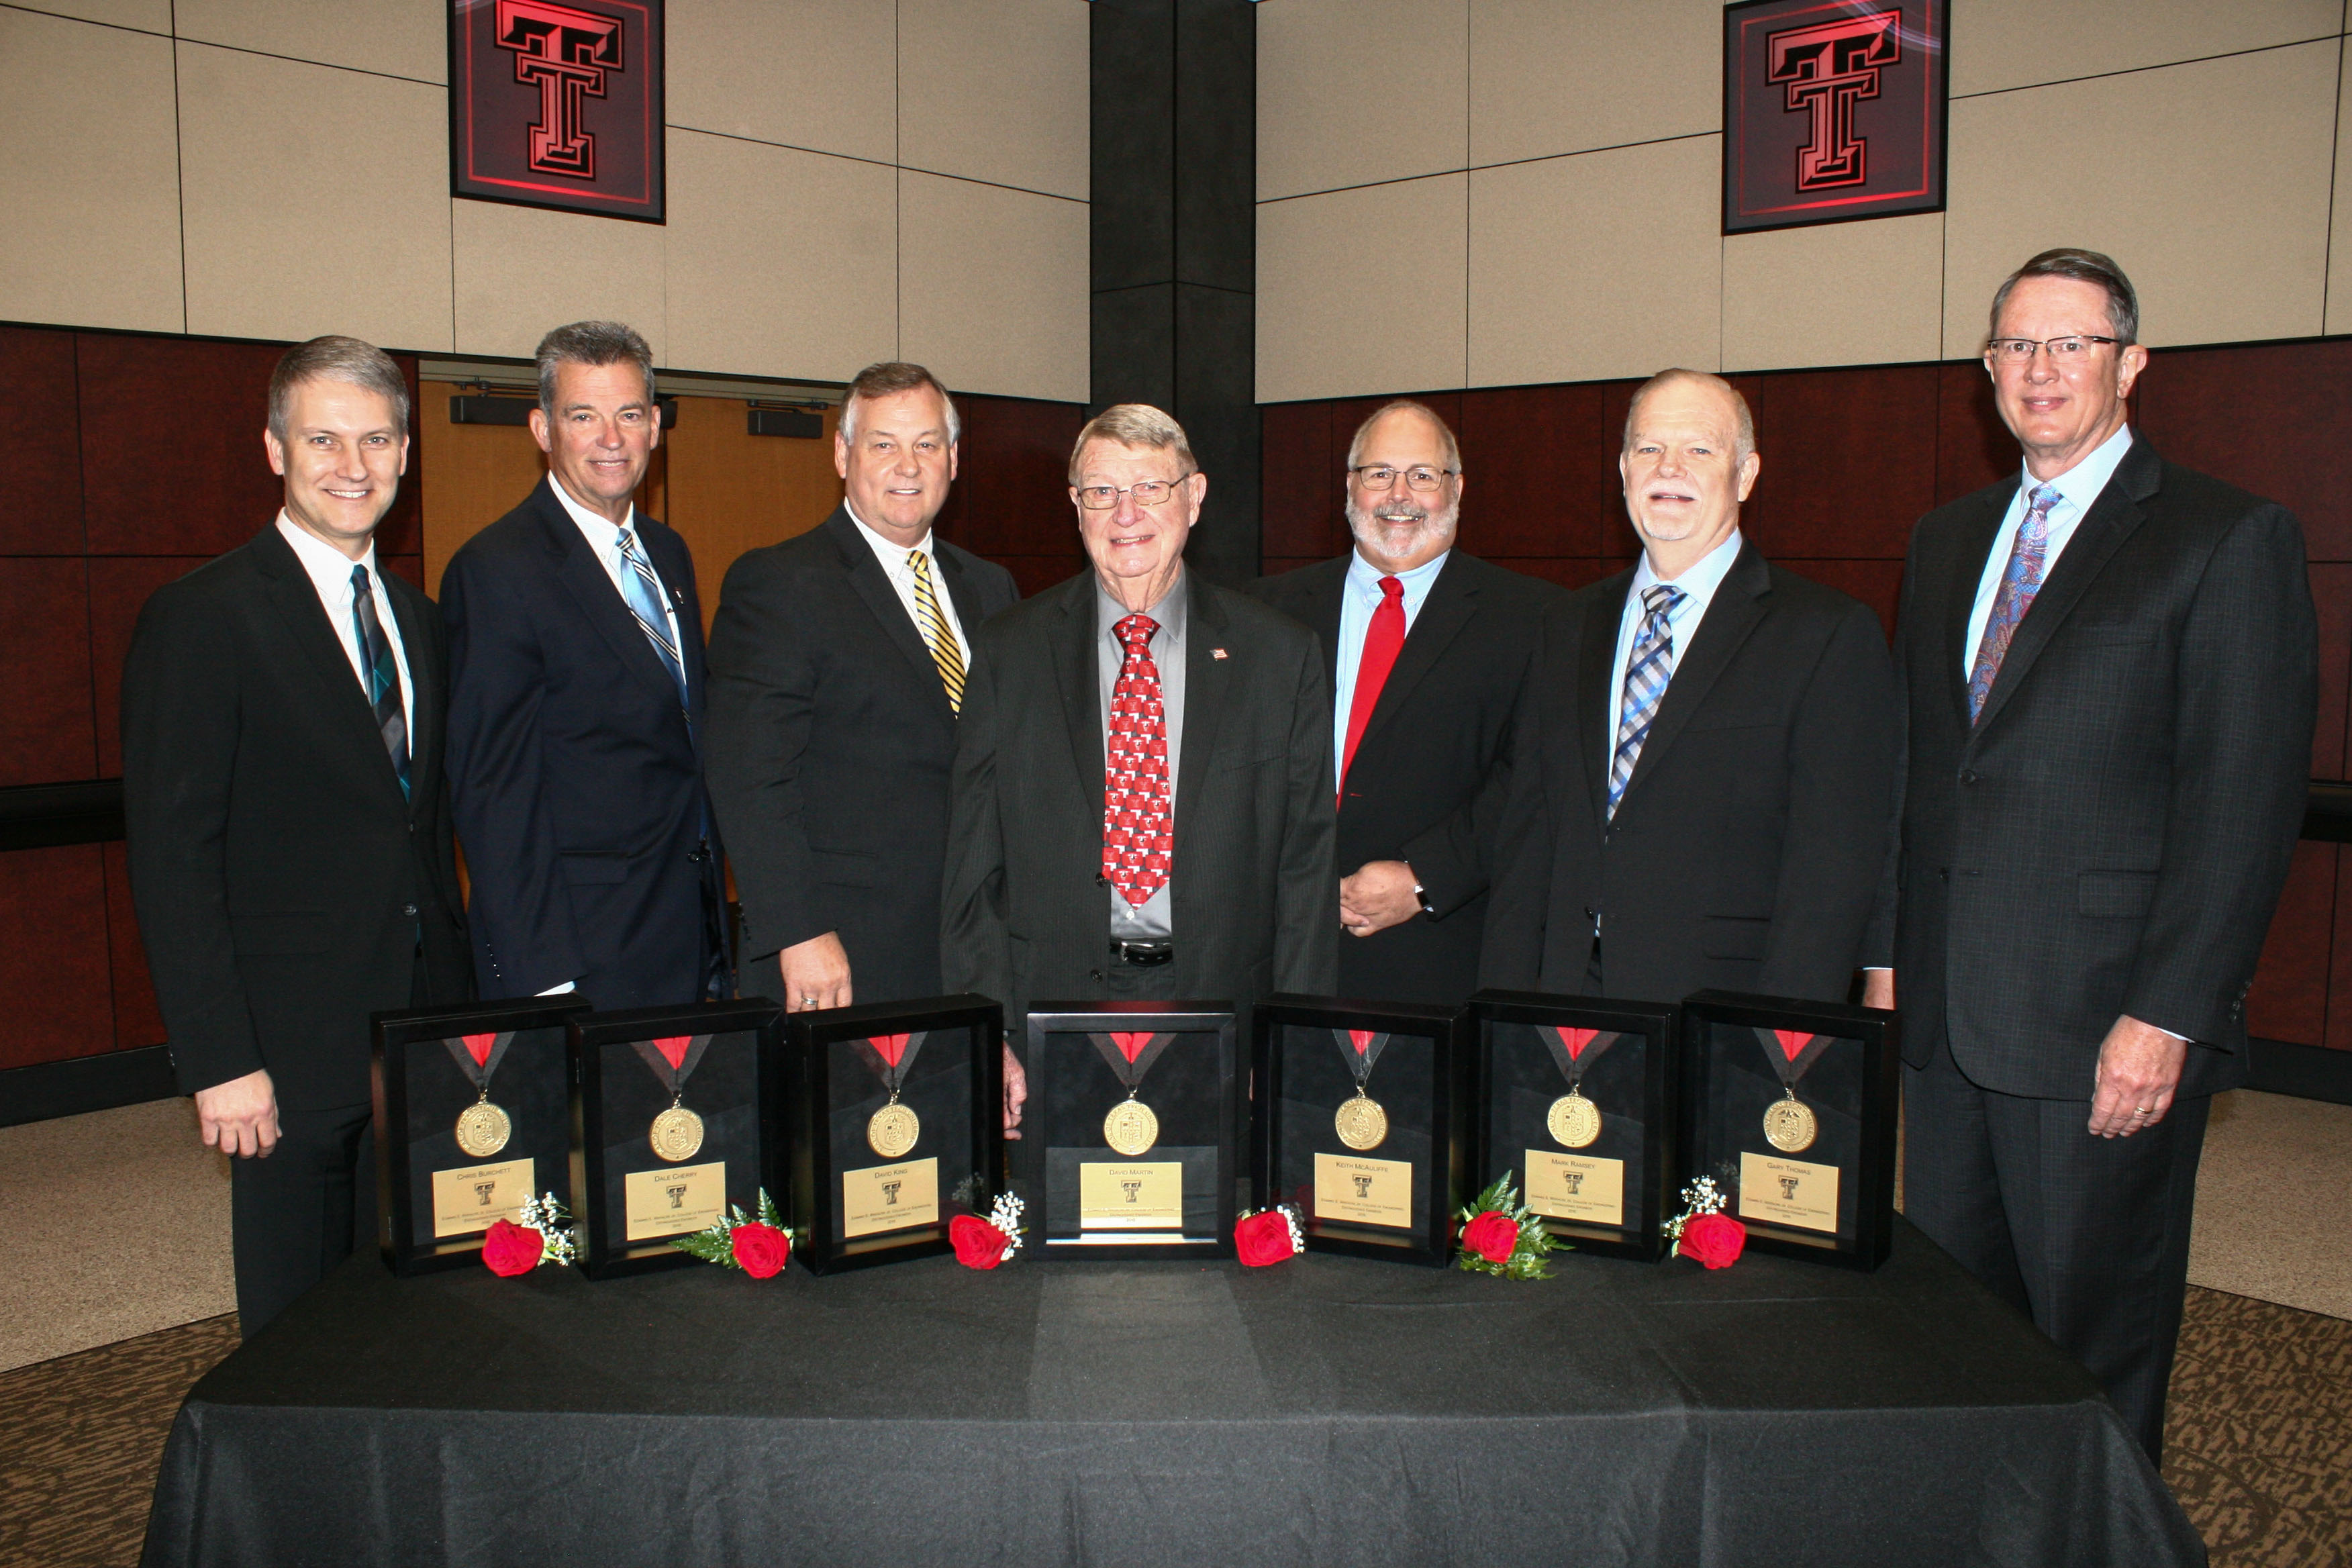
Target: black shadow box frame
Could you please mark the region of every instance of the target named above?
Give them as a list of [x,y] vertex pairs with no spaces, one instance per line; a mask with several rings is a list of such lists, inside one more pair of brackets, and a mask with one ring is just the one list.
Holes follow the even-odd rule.
[[[698,1265],[699,1259],[669,1245],[674,1238],[706,1227],[716,1212],[671,1230],[630,1239],[625,1220],[628,1177],[665,1172],[692,1172],[723,1162],[723,1194],[719,1213],[737,1206],[753,1215],[761,1188],[788,1213],[784,1152],[767,1131],[764,1086],[778,1059],[781,1008],[775,1002],[755,999],[575,1016],[568,1025],[574,1075],[572,1179],[582,1237],[581,1268],[592,1280]],[[653,1152],[648,1135],[655,1117],[670,1107],[672,1093],[635,1051],[635,1042],[699,1036],[711,1037],[684,1087],[681,1102],[703,1120],[700,1147],[684,1161],[669,1163]]]
[[[781,1120],[782,1135],[770,1141],[791,1151],[791,1221],[795,1233],[794,1256],[814,1275],[825,1274],[950,1252],[950,1226],[955,1213],[984,1214],[1003,1185],[1002,1125],[1003,1008],[987,997],[968,994],[922,1001],[870,1005],[786,1015],[782,1044],[782,1066],[770,1076],[771,1103]],[[924,1160],[932,1162],[933,1220],[850,1237],[845,1179]],[[916,1144],[895,1161],[876,1152],[868,1140],[869,1120],[892,1098],[885,1083],[856,1047],[877,1035],[921,1035],[900,1085],[898,1101],[916,1114],[919,1124]]]
[[[1687,1097],[1684,1127],[1686,1178],[1711,1175],[1726,1195],[1726,1212],[1747,1226],[1747,1249],[1869,1271],[1884,1263],[1891,1245],[1898,1097],[1898,1023],[1895,1013],[1837,1004],[1702,990],[1684,1003],[1683,1020]],[[1835,1232],[1784,1223],[1743,1209],[1743,1158],[1836,1167],[1839,1175]],[[1796,1095],[1812,1110],[1818,1130],[1812,1142],[1802,1151],[1780,1151],[1765,1136],[1762,1116],[1785,1089],[1757,1030],[1784,1030],[1831,1038],[1829,1044],[1795,1082]]]
[[[380,1249],[396,1276],[410,1277],[477,1263],[490,1223],[514,1215],[508,1200],[550,1193],[572,1206],[571,1068],[566,1046],[565,1021],[588,1005],[570,995],[392,1011],[372,1017],[372,1087]],[[496,1154],[477,1159],[457,1147],[455,1126],[461,1112],[482,1098],[482,1089],[458,1064],[447,1040],[487,1034],[512,1036],[493,1064],[488,1099],[510,1117],[509,1140]],[[435,1201],[436,1175],[464,1185],[461,1194],[498,1207],[482,1215],[480,1226],[436,1234],[442,1206]],[[532,1164],[529,1182],[513,1181],[509,1171],[527,1160]],[[491,1184],[501,1180],[526,1192],[499,1192]]]
[[[1254,1013],[1253,1192],[1257,1207],[1286,1202],[1296,1205],[1308,1249],[1436,1267],[1452,1261],[1454,1215],[1467,1198],[1464,1184],[1471,1166],[1470,1062],[1457,1010],[1431,1005],[1278,994],[1259,1003]],[[1412,1177],[1407,1226],[1319,1215],[1317,1199],[1318,1158],[1410,1165]],[[1372,1149],[1353,1150],[1339,1137],[1333,1114],[1359,1088],[1335,1033],[1359,1029],[1387,1036],[1362,1089],[1387,1114],[1386,1137]]]
[[[1018,1154],[1035,1256],[1116,1259],[1231,1258],[1239,1163],[1234,1127],[1240,1104],[1235,1022],[1230,1005],[1223,1002],[1097,1000],[1037,1003],[1026,1017],[1024,1065],[1028,1093]],[[1081,1168],[1087,1164],[1167,1161],[1172,1154],[1183,1165],[1181,1230],[1139,1236],[1103,1230],[1087,1234],[1080,1224]],[[1129,1092],[1087,1035],[1109,1032],[1171,1032],[1181,1037],[1150,1066],[1138,1094],[1159,1118],[1160,1136],[1152,1148],[1131,1162],[1109,1149],[1104,1138],[1103,1118]]]
[[[1675,1005],[1489,990],[1471,997],[1466,1016],[1477,1073],[1478,1159],[1470,1184],[1478,1191],[1510,1169],[1525,1201],[1528,1201],[1528,1152],[1621,1162],[1622,1225],[1546,1214],[1546,1229],[1582,1253],[1653,1262],[1664,1255],[1663,1224],[1675,1208],[1680,1131],[1679,1007]],[[1550,1136],[1547,1120],[1551,1106],[1570,1087],[1547,1046],[1531,1032],[1547,1027],[1591,1028],[1620,1037],[1582,1071],[1578,1088],[1601,1111],[1601,1134],[1582,1149],[1568,1150]]]

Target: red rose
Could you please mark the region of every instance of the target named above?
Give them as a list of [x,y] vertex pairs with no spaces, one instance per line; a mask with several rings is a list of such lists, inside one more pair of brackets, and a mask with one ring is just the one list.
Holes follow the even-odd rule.
[[1287,1219],[1279,1212],[1266,1211],[1238,1221],[1234,1233],[1239,1261],[1249,1267],[1262,1267],[1280,1262],[1293,1256],[1295,1251]]
[[734,1226],[730,1234],[730,1249],[737,1263],[754,1279],[768,1279],[778,1273],[788,1261],[791,1243],[788,1234],[763,1223],[747,1222]]
[[950,1224],[950,1238],[958,1261],[967,1267],[984,1269],[994,1268],[1002,1261],[1010,1241],[1009,1237],[993,1225],[974,1215],[966,1214],[954,1216]]
[[1462,1239],[1464,1247],[1490,1263],[1501,1264],[1507,1260],[1518,1243],[1518,1225],[1508,1216],[1497,1211],[1488,1210],[1473,1218],[1464,1229]]
[[1686,1221],[1676,1251],[1700,1262],[1709,1269],[1728,1267],[1741,1256],[1747,1233],[1743,1223],[1721,1214],[1701,1214]]
[[483,1262],[495,1273],[504,1278],[528,1273],[540,1264],[544,1247],[544,1239],[539,1231],[502,1219],[495,1221],[486,1236],[482,1250]]

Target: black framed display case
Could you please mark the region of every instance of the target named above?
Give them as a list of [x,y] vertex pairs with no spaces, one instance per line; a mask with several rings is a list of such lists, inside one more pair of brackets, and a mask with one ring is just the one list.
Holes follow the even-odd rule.
[[1726,1195],[1726,1212],[1747,1226],[1748,1249],[1870,1270],[1883,1263],[1891,1243],[1898,1087],[1898,1025],[1895,1013],[1835,1004],[1704,991],[1684,1003],[1685,1176],[1710,1176]]
[[477,1263],[486,1232],[497,1219],[516,1220],[523,1200],[549,1193],[572,1205],[570,1072],[565,1020],[587,1006],[583,999],[562,995],[376,1014],[372,1020],[372,1087],[380,1249],[390,1268],[404,1277]]
[[785,1015],[781,1045],[782,1066],[772,1078],[771,1101],[782,1116],[782,1146],[789,1148],[794,1256],[816,1275],[950,1252],[949,1224],[959,1212],[982,1215],[1003,1186],[1002,1125],[1003,1009],[985,996],[965,994],[916,1002],[883,1004]]
[[1544,1216],[1547,1229],[1581,1252],[1650,1261],[1663,1255],[1662,1225],[1671,1213],[1679,1174],[1678,1007],[1672,1005],[1487,990],[1471,997],[1466,1022],[1477,1070],[1478,1163],[1470,1183],[1478,1190],[1510,1171],[1528,1206]]
[[1253,1021],[1253,1199],[1259,1208],[1281,1203],[1296,1206],[1308,1248],[1438,1267],[1452,1260],[1454,1215],[1464,1202],[1471,1158],[1470,1064],[1455,1009],[1277,994],[1256,1005]]
[[1029,1090],[1018,1152],[1036,1256],[1119,1258],[1232,1256],[1238,1165],[1235,1128],[1240,1102],[1234,1017],[1229,1004],[1219,1002],[1038,1002],[1026,1017],[1024,1064]]
[[761,1189],[789,1213],[783,1151],[776,1138],[765,1137],[763,1085],[778,1057],[781,1009],[773,1001],[741,1001],[579,1015],[568,1023],[573,1071],[573,1206],[582,1229],[581,1267],[593,1279],[691,1265],[698,1259],[670,1245],[674,1238],[706,1228],[733,1206],[755,1215]]

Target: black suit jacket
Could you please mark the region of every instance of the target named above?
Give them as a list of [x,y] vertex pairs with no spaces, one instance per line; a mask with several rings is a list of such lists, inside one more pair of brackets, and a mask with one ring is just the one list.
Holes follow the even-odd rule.
[[[1188,572],[1183,730],[1174,804],[1171,923],[1174,959],[1151,980],[1157,995],[1233,1002],[1244,1018],[1258,996],[1276,990],[1329,994],[1336,981],[1334,826],[1329,712],[1320,651],[1312,634],[1268,607]],[[1033,999],[1103,998],[1109,927],[1108,885],[1101,874],[1105,757],[1097,658],[1097,579],[1091,569],[990,622],[979,637],[956,755],[950,832],[943,952],[947,988],[999,997],[1015,1036]]]
[[464,1000],[471,991],[443,765],[446,649],[435,605],[394,574],[383,574],[411,675],[411,795],[404,796],[368,701],[310,577],[273,522],[247,543],[153,593],[142,610],[124,669],[121,716],[129,866],[137,914],[179,1084],[187,1093],[267,1068],[281,1109],[305,1110],[363,1105],[369,1099],[370,1015],[426,1002]]
[[448,563],[440,586],[451,642],[450,768],[457,825],[471,882],[471,921],[480,988],[485,996],[530,995],[570,980],[601,1009],[685,1004],[702,996],[713,965],[724,963],[706,921],[706,893],[717,908],[717,854],[702,846],[707,816],[697,735],[706,695],[700,616],[690,552],[678,534],[640,513],[634,526],[673,605],[688,686],[688,705],[592,547],[544,478],[522,504],[466,542]]
[[[728,572],[712,635],[711,777],[714,801],[728,837],[744,921],[744,986],[770,996],[782,994],[776,952],[829,931],[840,933],[858,1003],[921,999],[940,994],[940,898],[957,723],[938,668],[894,586],[845,509],[837,509],[819,529],[742,555]],[[969,645],[988,618],[1015,603],[1019,594],[1006,570],[935,537],[937,569]]]
[[[1378,700],[1347,776],[1337,826],[1337,867],[1343,879],[1370,860],[1407,860],[1435,910],[1361,939],[1344,935],[1339,944],[1339,988],[1345,996],[1458,1005],[1475,988],[1496,841],[1508,793],[1514,755],[1513,715],[1531,663],[1543,611],[1564,596],[1552,584],[1489,564],[1455,548],[1438,572]],[[1319,634],[1328,689],[1334,691],[1343,593],[1352,554],[1257,582],[1253,594]]]
[[1906,1059],[1923,1066],[1943,1039],[1969,1079],[2000,1093],[2087,1100],[2100,1044],[2121,1014],[2191,1039],[2180,1092],[2208,1093],[2244,1080],[2243,1003],[2303,819],[2315,700],[2315,634],[2300,525],[2281,507],[2165,461],[2137,436],[2019,625],[1979,721],[1968,720],[1963,646],[1979,578],[2018,479],[2011,479],[1926,515],[1912,536],[1897,637],[1908,721],[1895,963]]
[[1632,571],[1577,592],[1547,617],[1537,669],[1521,709],[1521,739],[1482,973],[1488,984],[1588,994],[1594,923],[1601,925],[1602,993],[1673,1003],[1705,986],[1843,1002],[1859,964],[1888,849],[1884,816],[1893,797],[1898,741],[1894,671],[1876,616],[1858,601],[1770,564],[1746,542],[1677,663],[1613,821],[1606,816],[1607,779],[1617,734],[1615,647]]

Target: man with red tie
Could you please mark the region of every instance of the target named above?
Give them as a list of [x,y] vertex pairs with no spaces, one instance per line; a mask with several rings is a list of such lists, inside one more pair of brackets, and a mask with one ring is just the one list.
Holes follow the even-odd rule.
[[1333,748],[1339,791],[1339,921],[1351,939],[1339,944],[1339,991],[1349,997],[1457,1005],[1475,990],[1497,824],[1508,793],[1514,752],[1512,716],[1528,670],[1542,611],[1560,595],[1549,584],[1491,565],[1454,547],[1465,479],[1454,434],[1424,405],[1400,398],[1374,412],[1356,432],[1349,451],[1343,506],[1356,543],[1349,555],[1258,582],[1255,595],[1319,633],[1335,694]]

